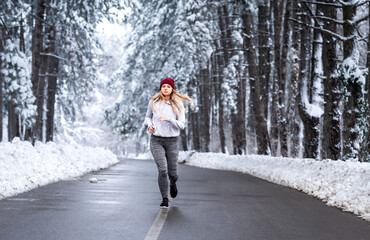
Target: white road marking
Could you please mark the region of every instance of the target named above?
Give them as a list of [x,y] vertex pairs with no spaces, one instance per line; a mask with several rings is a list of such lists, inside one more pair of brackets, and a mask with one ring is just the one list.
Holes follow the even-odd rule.
[[164,224],[169,211],[169,208],[161,208],[151,228],[145,238],[145,240],[157,240],[159,236],[161,231]]

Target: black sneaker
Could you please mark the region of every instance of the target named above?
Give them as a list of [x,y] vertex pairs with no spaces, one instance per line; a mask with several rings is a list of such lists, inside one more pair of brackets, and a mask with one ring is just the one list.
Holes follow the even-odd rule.
[[175,198],[177,196],[178,192],[176,184],[172,185],[170,187],[170,194],[172,198]]
[[169,206],[169,202],[168,198],[163,198],[163,200],[161,204],[160,205],[161,208],[168,208]]

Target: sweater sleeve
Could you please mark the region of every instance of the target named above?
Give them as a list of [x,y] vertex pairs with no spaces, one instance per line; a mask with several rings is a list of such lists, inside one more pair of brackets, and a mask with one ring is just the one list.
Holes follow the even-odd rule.
[[177,127],[181,129],[184,129],[185,127],[185,114],[184,110],[179,110],[179,113],[177,121],[175,118],[172,118],[168,121],[170,122]]
[[153,126],[153,121],[152,123],[153,116],[153,112],[149,101],[148,107],[145,118],[145,125],[149,126]]

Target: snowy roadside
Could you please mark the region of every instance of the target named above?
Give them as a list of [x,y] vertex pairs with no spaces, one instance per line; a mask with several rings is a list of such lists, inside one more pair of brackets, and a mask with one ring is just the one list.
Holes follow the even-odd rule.
[[345,211],[351,212],[370,222],[370,163],[335,161],[329,160],[317,161],[313,159],[299,159],[275,157],[256,155],[239,156],[216,153],[206,153],[180,152],[179,162],[184,161],[188,165],[205,168],[236,171],[249,174],[272,182],[299,190],[323,200],[327,205],[337,207]]
[[89,172],[102,169],[119,162],[116,156],[111,152],[102,148],[98,148],[86,147],[78,145],[62,145],[51,142],[44,144],[37,142],[34,147],[27,141],[20,141],[18,137],[11,142],[4,142],[0,143],[0,199],[12,196],[56,181],[65,180],[80,176]]

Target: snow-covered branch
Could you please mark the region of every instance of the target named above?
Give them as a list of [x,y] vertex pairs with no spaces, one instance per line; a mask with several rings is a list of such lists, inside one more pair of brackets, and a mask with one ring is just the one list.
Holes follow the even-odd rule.
[[364,1],[359,1],[361,2],[357,3],[356,7],[359,7],[367,3],[370,3],[370,0],[362,0]]
[[[314,17],[316,16],[315,15],[312,10],[307,4],[308,3],[304,3],[304,5],[308,10],[311,16]],[[314,19],[314,20],[316,23],[317,24],[320,26],[322,26],[322,25],[315,17]]]
[[253,36],[250,36],[244,33],[242,33],[243,36],[249,39],[253,38]]
[[[311,16],[312,17],[314,18],[317,24],[321,26],[321,24],[315,19],[327,20],[333,22],[337,24],[343,25],[344,23],[344,21],[342,21],[327,17],[323,16],[317,16],[308,5],[308,3],[313,3],[318,4],[318,2],[311,2],[303,1],[304,5],[308,10]],[[363,21],[367,20],[369,17],[369,15],[366,15],[356,20],[354,20],[352,24],[356,25]],[[342,5],[353,5],[353,3],[350,4],[347,3],[345,4]],[[370,2],[370,0],[366,0],[365,3],[368,2]],[[363,3],[362,1],[361,4]],[[327,5],[329,4],[324,4]]]
[[29,15],[35,18],[36,19],[38,19],[43,22],[43,24],[50,26],[53,26],[48,23],[48,22],[41,18],[35,15],[30,12]]
[[356,2],[352,1],[348,2],[344,2],[343,0],[339,0],[338,3],[329,3],[325,2],[309,1],[302,1],[303,3],[312,4],[328,6],[332,6],[338,8],[342,8],[344,6],[353,6],[358,7],[363,5],[369,2],[370,2],[369,0],[358,1]]
[[345,2],[342,0],[337,1],[343,6],[353,6],[358,7],[363,5],[369,2],[370,2],[369,0],[365,0],[361,1],[360,0],[356,1],[353,1]]
[[303,3],[310,4],[315,4],[320,5],[331,6],[339,8],[343,7],[342,6],[342,5],[334,3],[318,2],[314,1],[316,2],[312,1],[303,1]]
[[57,74],[40,74],[37,76],[42,77],[59,77],[59,75]]
[[369,15],[367,15],[363,16],[363,17],[356,20],[355,23],[357,26],[360,22],[365,21],[369,18]]
[[307,24],[301,21],[291,18],[288,19],[304,26],[310,27],[310,28],[321,31],[322,32],[326,33],[335,38],[338,40],[343,41],[347,41],[355,38],[357,36],[353,35],[346,37],[344,37],[340,35],[328,30],[321,27],[316,27],[309,24]]
[[326,20],[339,24],[343,25],[344,23],[344,21],[342,21],[331,18],[323,16],[312,16],[312,17],[317,19]]
[[368,36],[364,37],[362,37],[357,40],[360,41],[368,42]]
[[345,2],[342,0],[338,0],[339,3],[343,6],[351,6],[355,4],[352,2]]
[[49,56],[54,57],[58,59],[63,60],[68,62],[70,60],[61,57],[57,55],[50,53],[40,53],[40,55],[45,56]]

